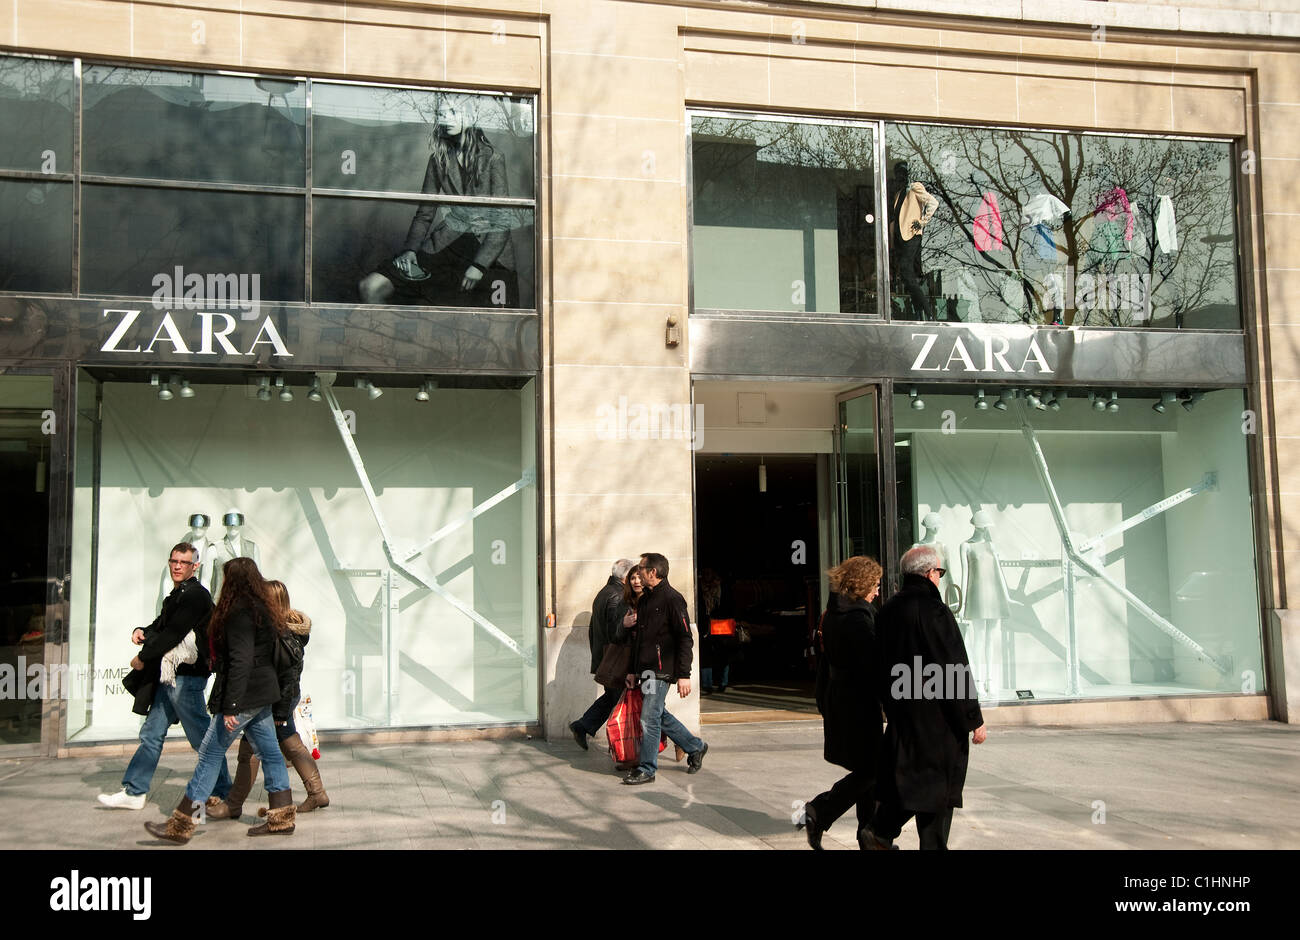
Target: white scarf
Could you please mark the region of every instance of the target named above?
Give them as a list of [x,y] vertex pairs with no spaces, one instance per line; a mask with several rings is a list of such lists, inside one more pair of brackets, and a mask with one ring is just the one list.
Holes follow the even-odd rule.
[[162,657],[160,683],[174,687],[177,666],[182,663],[190,664],[196,662],[198,655],[194,631],[190,631],[180,642]]

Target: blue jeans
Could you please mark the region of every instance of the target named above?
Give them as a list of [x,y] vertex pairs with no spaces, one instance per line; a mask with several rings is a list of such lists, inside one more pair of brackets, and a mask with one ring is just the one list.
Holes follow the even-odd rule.
[[661,733],[666,733],[669,739],[689,754],[694,754],[703,749],[703,743],[665,709],[669,682],[653,679],[641,682],[641,687],[644,694],[642,714],[643,734],[639,755],[638,769],[649,776],[657,772],[657,759]]
[[225,752],[242,731],[262,763],[266,792],[271,793],[289,790],[290,786],[286,766],[277,741],[271,707],[267,705],[258,710],[241,712],[236,716],[237,724],[233,730],[227,730],[223,715],[219,714],[212,716],[201,746],[194,773],[186,789],[186,797],[195,804],[203,804],[211,793],[220,768],[225,768]]
[[[127,794],[140,795],[148,792],[161,754],[164,740],[170,726],[180,721],[188,742],[196,751],[200,750],[208,725],[208,717],[204,695],[207,680],[194,676],[176,675],[176,686],[160,685],[139,734],[140,743],[126,769],[122,782]],[[233,785],[223,758],[212,792],[223,800]]]

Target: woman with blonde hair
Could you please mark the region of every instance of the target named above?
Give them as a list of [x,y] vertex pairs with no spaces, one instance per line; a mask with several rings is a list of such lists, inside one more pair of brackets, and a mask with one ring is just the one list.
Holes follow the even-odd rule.
[[[315,761],[298,734],[292,715],[300,697],[300,681],[303,664],[301,658],[294,667],[289,682],[283,675],[280,700],[272,708],[279,749],[285,760],[292,764],[302,780],[308,796],[297,808],[297,813],[306,813],[330,804]],[[259,762],[248,740],[244,737],[239,748],[234,783],[224,803],[208,808],[208,818],[238,818],[256,777]],[[291,607],[287,587],[278,580],[267,581],[276,612],[295,642],[305,649],[309,639],[311,620],[307,615]],[[266,809],[260,809],[258,815],[266,815]]]
[[817,705],[824,718],[824,758],[850,771],[829,790],[819,794],[805,805],[805,828],[809,845],[820,851],[822,834],[853,805],[857,806],[859,844],[870,835],[879,747],[882,737],[882,711],[876,694],[877,662],[873,600],[878,594],[882,570],[876,560],[863,556],[852,556],[828,572],[832,592],[822,623],[822,651],[817,682]]

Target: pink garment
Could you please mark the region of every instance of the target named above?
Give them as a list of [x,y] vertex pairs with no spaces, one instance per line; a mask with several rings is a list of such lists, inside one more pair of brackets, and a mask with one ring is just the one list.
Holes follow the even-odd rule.
[[1116,186],[1103,197],[1097,208],[1097,213],[1105,216],[1106,221],[1118,222],[1122,215],[1125,220],[1124,240],[1127,242],[1132,240],[1135,234],[1135,218],[1126,192],[1122,187]]
[[1003,227],[999,204],[996,194],[992,192],[984,192],[981,206],[973,222],[973,237],[975,246],[979,252],[1003,249]]

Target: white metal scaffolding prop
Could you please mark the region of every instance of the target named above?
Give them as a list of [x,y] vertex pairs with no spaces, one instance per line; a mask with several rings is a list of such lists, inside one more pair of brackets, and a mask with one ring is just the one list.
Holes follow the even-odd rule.
[[[391,567],[411,581],[437,594],[529,665],[533,665],[533,655],[524,649],[512,638],[440,584],[435,577],[420,575],[409,567],[409,562],[439,540],[533,482],[534,472],[529,468],[520,479],[440,529],[416,549],[408,552],[398,551],[343,412],[331,386],[324,383],[321,391],[329,406],[344,446],[353,465],[380,532],[383,549]],[[398,601],[392,591],[393,583],[391,575],[385,580],[389,613],[398,610]],[[390,659],[397,648],[396,630],[390,629],[388,638]],[[395,663],[390,663],[390,675],[395,686],[396,674]]]
[[1204,491],[1217,488],[1216,474],[1207,474],[1200,483],[1160,501],[1078,546],[1073,543],[1065,518],[1064,512],[1034,430],[1024,413],[1022,404],[1022,432],[1028,442],[1034,465],[1047,495],[1049,507],[1064,548],[1063,573],[1067,605],[1067,664],[1070,694],[1078,694],[1080,664],[1078,658],[1075,608],[1074,566],[1107,583],[1136,610],[1158,628],[1224,675],[1228,675],[1228,668],[1199,644],[1109,575],[1087,555],[1099,548],[1106,538],[1124,531],[1165,511]]

